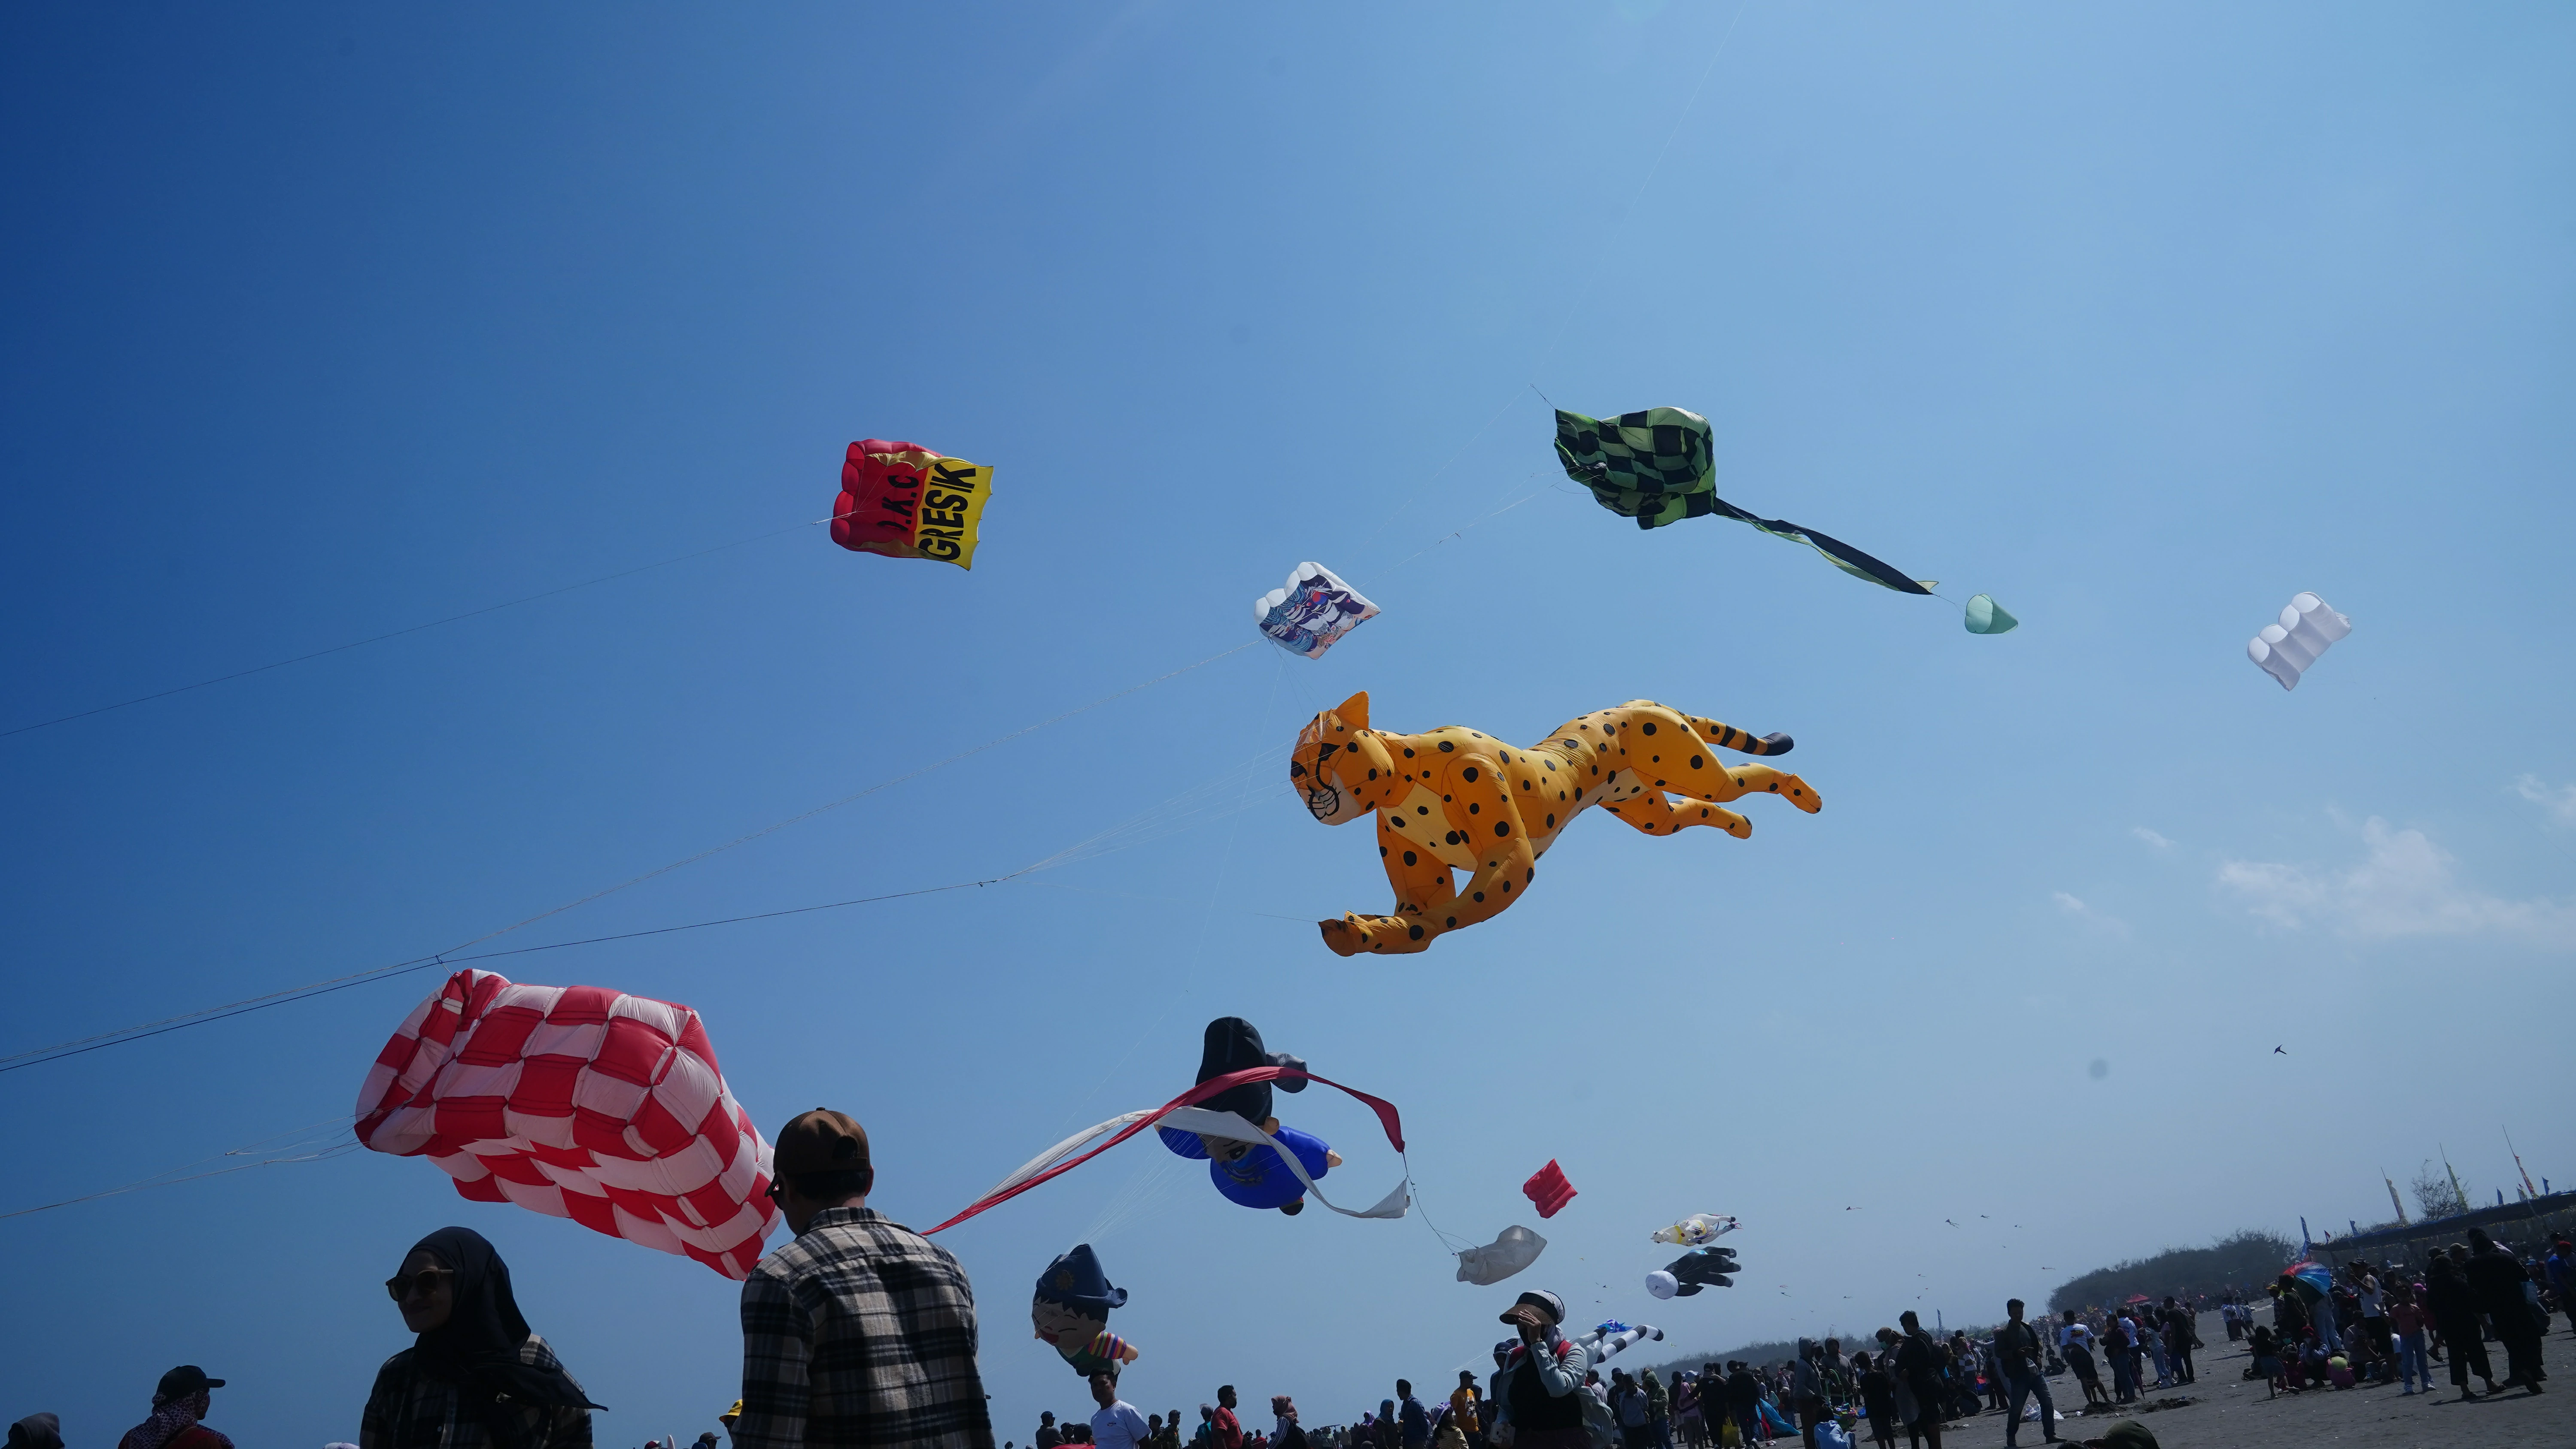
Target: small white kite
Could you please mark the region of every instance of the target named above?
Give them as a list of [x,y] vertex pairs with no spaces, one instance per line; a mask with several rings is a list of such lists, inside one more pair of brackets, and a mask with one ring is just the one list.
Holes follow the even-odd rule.
[[2250,659],[2277,680],[2286,691],[2295,688],[2304,672],[2334,643],[2351,633],[2351,621],[2311,592],[2300,592],[2281,613],[2277,624],[2265,626],[2246,648]]
[[1302,562],[1282,587],[1257,598],[1253,617],[1260,632],[1287,651],[1318,659],[1345,634],[1381,610],[1321,563]]
[[1652,1241],[1689,1247],[1699,1247],[1713,1242],[1721,1236],[1738,1228],[1740,1224],[1734,1216],[1703,1213],[1696,1213],[1678,1223],[1656,1230],[1652,1235]]

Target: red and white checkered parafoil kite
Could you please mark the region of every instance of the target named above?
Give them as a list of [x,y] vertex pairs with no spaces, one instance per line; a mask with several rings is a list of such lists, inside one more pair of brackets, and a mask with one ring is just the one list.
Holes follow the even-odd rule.
[[410,1013],[379,1055],[359,1095],[356,1135],[368,1148],[396,1156],[424,1156],[454,1178],[458,1194],[475,1201],[508,1202],[575,1221],[596,1231],[697,1260],[735,1280],[747,1277],[779,1212],[767,1197],[772,1151],[728,1090],[698,1015],[686,1007],[598,988],[521,985],[488,971],[462,970]]

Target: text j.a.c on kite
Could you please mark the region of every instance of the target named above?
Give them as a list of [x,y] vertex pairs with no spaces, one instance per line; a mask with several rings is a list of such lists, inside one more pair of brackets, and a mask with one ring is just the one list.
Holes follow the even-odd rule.
[[971,570],[983,510],[989,495],[993,470],[909,442],[865,439],[849,444],[830,530],[833,541],[852,551],[946,562]]

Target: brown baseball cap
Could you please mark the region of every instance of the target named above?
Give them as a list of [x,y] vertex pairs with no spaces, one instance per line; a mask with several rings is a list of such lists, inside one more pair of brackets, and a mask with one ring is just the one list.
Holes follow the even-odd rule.
[[866,1170],[871,1166],[867,1133],[854,1119],[840,1112],[819,1108],[800,1114],[779,1131],[774,1147],[773,1177],[794,1178],[812,1174]]

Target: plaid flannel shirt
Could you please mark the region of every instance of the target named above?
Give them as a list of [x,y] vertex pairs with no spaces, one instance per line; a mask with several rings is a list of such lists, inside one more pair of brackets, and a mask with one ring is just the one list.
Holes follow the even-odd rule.
[[994,1439],[976,1361],[977,1328],[970,1284],[952,1255],[870,1208],[834,1207],[820,1211],[804,1234],[762,1259],[743,1286],[742,1315],[745,1355],[741,1417],[732,1430],[735,1449],[840,1449],[844,1446],[908,1445],[928,1449],[992,1449]]
[[[490,1449],[495,1442],[489,1426],[480,1415],[467,1409],[460,1389],[432,1378],[417,1366],[414,1350],[407,1349],[389,1358],[381,1367],[363,1411],[359,1437],[360,1449]],[[524,1429],[527,1449],[589,1449],[593,1442],[589,1411],[583,1408],[526,1406],[516,1410]],[[522,1363],[545,1369],[560,1369],[560,1363],[540,1335],[531,1334],[516,1355]]]

